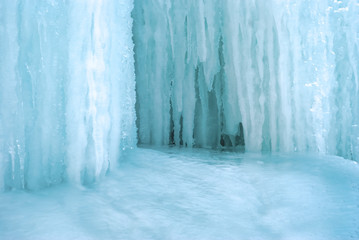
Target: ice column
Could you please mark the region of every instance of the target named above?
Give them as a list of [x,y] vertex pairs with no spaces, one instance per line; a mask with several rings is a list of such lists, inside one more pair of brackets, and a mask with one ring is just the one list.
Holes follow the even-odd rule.
[[135,90],[131,12],[134,4],[130,0],[112,1],[36,1],[25,0],[11,1],[5,0],[0,3],[0,49],[3,56],[0,61],[0,189],[19,188],[38,188],[65,181],[83,184],[95,181],[116,165],[123,149],[135,147],[136,141],[135,112]]
[[120,150],[128,146],[132,147],[136,144],[135,115],[133,107],[135,102],[134,85],[134,77],[132,31],[132,21],[130,16],[132,8],[130,1],[104,1],[94,0],[92,1],[75,1],[70,3],[70,7],[69,62],[69,76],[66,125],[67,125],[66,134],[68,138],[67,158],[68,174],[70,178],[77,182],[85,179],[91,181],[106,173],[110,165],[115,165],[120,155]]

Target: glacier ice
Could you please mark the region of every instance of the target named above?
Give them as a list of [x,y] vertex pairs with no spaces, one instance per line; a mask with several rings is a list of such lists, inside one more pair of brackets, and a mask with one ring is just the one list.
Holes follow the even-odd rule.
[[2,56],[0,60],[0,188],[26,188],[33,189],[68,180],[77,183],[91,182],[103,175],[114,165],[120,156],[122,149],[134,147],[137,142],[135,120],[135,84],[131,12],[133,8],[133,2],[129,0],[113,1],[90,0],[86,1],[53,1],[5,0],[0,2],[0,51]]
[[247,151],[312,151],[338,155],[353,159],[359,159],[359,105],[358,89],[359,85],[359,5],[357,0],[340,1],[332,0],[317,1],[301,0],[215,0],[211,1],[203,0],[136,0],[134,11],[134,30],[137,95],[137,111],[140,143],[161,145],[166,144],[205,147],[212,147],[244,145]]

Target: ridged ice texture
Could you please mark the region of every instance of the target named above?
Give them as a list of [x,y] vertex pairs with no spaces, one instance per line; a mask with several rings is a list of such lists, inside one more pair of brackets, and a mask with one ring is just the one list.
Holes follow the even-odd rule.
[[122,149],[134,147],[136,143],[135,110],[135,90],[131,11],[134,5],[131,0],[111,1],[94,0],[76,1],[49,0],[45,1],[19,0],[2,0],[0,6],[0,189],[19,188],[33,189],[69,180],[77,184],[92,182],[106,173],[120,157]]
[[135,2],[134,19],[134,33],[137,88],[139,139],[140,143],[167,144],[207,147],[242,145],[249,151],[313,151],[340,155],[349,158],[359,159],[359,105],[358,89],[359,85],[359,0],[342,1],[332,0],[315,1],[305,0],[197,0],[139,0]]

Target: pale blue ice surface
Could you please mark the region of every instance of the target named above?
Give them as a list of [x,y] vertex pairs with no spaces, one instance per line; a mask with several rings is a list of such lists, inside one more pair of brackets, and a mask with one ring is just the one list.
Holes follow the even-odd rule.
[[0,239],[198,239],[326,239],[359,239],[359,167],[355,162],[336,157],[311,155],[281,154],[266,155],[177,148],[147,149],[141,148],[128,153],[117,170],[112,171],[104,180],[94,185],[81,188],[64,185],[31,192],[16,191],[0,193]]

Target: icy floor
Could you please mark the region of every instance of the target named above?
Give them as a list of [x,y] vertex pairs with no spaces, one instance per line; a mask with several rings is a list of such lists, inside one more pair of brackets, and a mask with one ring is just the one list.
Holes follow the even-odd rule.
[[179,150],[175,148],[165,149],[139,149],[128,154],[126,161],[122,162],[118,170],[113,172],[100,183],[90,187],[81,189],[64,185],[34,192],[26,192],[16,191],[0,194],[0,239],[197,239],[271,239],[275,240],[284,239],[326,239],[359,239],[359,166],[353,162],[336,157],[331,157],[308,155],[273,155],[245,154],[199,150]]

